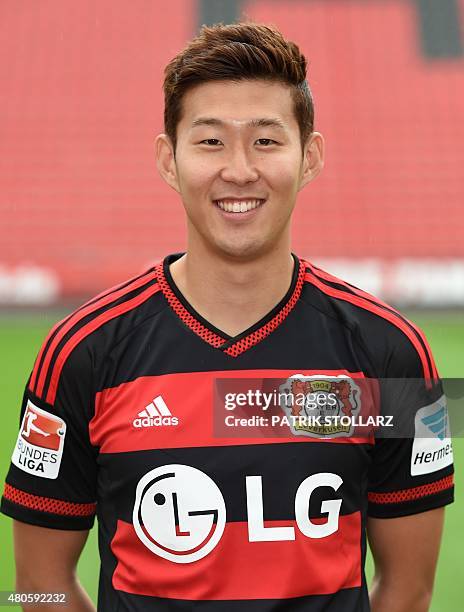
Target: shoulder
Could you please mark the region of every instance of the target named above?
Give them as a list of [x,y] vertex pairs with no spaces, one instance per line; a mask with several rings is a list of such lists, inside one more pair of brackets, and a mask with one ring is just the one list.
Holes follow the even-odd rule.
[[306,261],[302,260],[305,270],[302,295],[305,300],[320,309],[328,316],[336,319],[349,329],[358,342],[364,347],[374,361],[379,376],[388,377],[412,377],[434,379],[438,376],[432,353],[424,333],[419,327],[394,308],[376,297],[321,269]]
[[166,305],[160,298],[159,264],[141,274],[103,292],[88,301],[66,317],[55,324],[45,339],[40,349],[27,387],[34,397],[53,405],[62,377],[70,369],[75,379],[88,379],[89,373],[95,369],[114,344],[124,337]]

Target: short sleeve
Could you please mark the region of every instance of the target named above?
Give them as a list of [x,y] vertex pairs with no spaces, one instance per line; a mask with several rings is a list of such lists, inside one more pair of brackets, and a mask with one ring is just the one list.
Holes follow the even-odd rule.
[[21,409],[19,431],[14,447],[1,503],[1,512],[20,521],[48,528],[82,530],[92,528],[96,511],[97,449],[90,444],[88,423],[93,414],[94,402],[91,355],[84,342],[73,351],[60,371],[53,393],[46,394],[42,389],[50,389],[50,371],[53,378],[53,367],[49,368],[48,377],[40,381],[40,361],[43,348],[25,390]]
[[[449,504],[454,500],[453,472],[453,453],[446,399],[441,382],[438,378],[425,379],[422,364],[415,349],[407,339],[401,339],[395,346],[392,352],[386,377],[380,381],[382,415],[392,417],[394,425],[390,432],[384,430],[376,437],[369,474],[368,493],[368,515],[377,518],[391,518],[419,513]],[[433,358],[430,352],[427,357],[433,362]]]

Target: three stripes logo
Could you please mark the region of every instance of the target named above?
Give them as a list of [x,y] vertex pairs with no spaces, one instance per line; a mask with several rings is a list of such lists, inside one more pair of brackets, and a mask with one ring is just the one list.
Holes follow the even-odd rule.
[[439,408],[439,409],[430,415],[425,417],[421,419],[423,424],[434,434],[441,440],[445,438],[447,434],[447,411],[444,405]]
[[133,426],[137,428],[144,428],[162,426],[173,426],[178,425],[179,422],[177,417],[172,415],[172,414],[161,395],[159,395],[139,413],[137,417],[133,420]]

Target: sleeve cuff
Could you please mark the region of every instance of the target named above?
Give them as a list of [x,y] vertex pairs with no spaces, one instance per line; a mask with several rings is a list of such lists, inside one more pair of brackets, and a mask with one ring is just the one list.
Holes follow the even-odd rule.
[[4,514],[14,519],[30,524],[53,529],[74,530],[87,530],[92,528],[95,520],[95,508],[91,511],[88,509],[84,515],[68,514],[57,513],[46,509],[28,506],[3,496],[1,502],[0,511]]
[[394,518],[416,514],[424,512],[451,504],[454,500],[454,486],[449,487],[439,493],[421,498],[398,502],[388,503],[376,503],[369,500],[367,515],[374,518]]

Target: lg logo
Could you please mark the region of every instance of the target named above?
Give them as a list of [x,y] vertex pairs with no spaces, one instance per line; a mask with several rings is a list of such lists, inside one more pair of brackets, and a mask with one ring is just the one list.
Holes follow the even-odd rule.
[[[221,539],[226,523],[226,507],[221,491],[211,478],[198,469],[186,465],[172,464],[154,469],[141,478],[137,486],[133,515],[133,522],[136,533],[145,546],[158,556],[177,563],[191,563],[204,557],[214,549]],[[299,485],[295,497],[295,517],[298,528],[307,538],[324,538],[337,531],[342,499],[322,501],[320,511],[327,514],[327,519],[323,524],[312,522],[307,515],[311,496],[318,487],[330,487],[336,492],[344,481],[334,473],[318,473],[308,477]],[[295,530],[293,526],[279,527],[264,526],[262,476],[246,476],[246,488],[249,542],[295,540]]]
[[166,559],[179,563],[190,563],[207,555],[218,543],[223,533],[226,520],[226,510],[224,500],[218,487],[206,474],[192,467],[176,464],[172,464],[149,471],[139,482],[136,491],[136,498],[133,513],[133,523],[138,537],[152,552]]
[[[331,473],[319,473],[307,477],[298,487],[295,498],[295,516],[297,525],[302,534],[310,538],[317,539],[326,537],[337,531],[340,508],[342,503],[341,499],[323,501],[321,505],[321,513],[328,513],[327,521],[322,524],[313,523],[309,518],[308,511],[311,496],[315,489],[322,486],[331,488],[336,492],[343,482],[338,475]],[[252,542],[267,541],[295,540],[295,531],[293,527],[264,527],[262,480],[261,476],[247,476],[246,481],[249,540]]]

